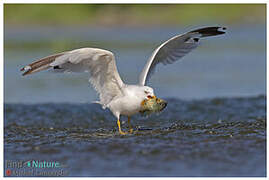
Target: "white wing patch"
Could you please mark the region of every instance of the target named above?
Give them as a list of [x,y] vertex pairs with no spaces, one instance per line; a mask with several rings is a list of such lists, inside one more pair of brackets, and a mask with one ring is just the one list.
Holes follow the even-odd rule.
[[[179,35],[175,36],[162,44],[157,48],[154,51],[151,56],[148,60],[141,73],[139,79],[139,85],[145,85],[151,76],[154,72],[157,64],[161,63],[165,65],[167,64],[171,64],[178,60],[190,52],[194,49],[199,45],[199,39],[203,37],[212,36],[223,34],[226,33],[218,30],[222,27],[205,27],[207,28],[196,29],[198,30],[191,31],[182,35]],[[222,28],[223,31],[227,28]]]
[[[83,48],[63,53],[57,56],[53,55],[35,62],[26,66],[21,69],[26,71],[24,75],[30,74],[37,71],[34,69],[45,69],[52,68],[52,71],[59,72],[90,72],[90,77],[89,81],[93,86],[99,95],[100,101],[99,103],[105,108],[110,101],[117,96],[122,94],[121,88],[124,84],[121,79],[118,73],[114,56],[111,52],[106,50],[94,48]],[[51,57],[55,57],[54,59]]]
[[152,75],[154,74],[155,70],[157,64],[161,63],[165,65],[174,63],[174,62],[178,60],[194,49],[198,46],[198,42],[194,41],[193,38],[199,37],[199,34],[193,34],[189,35],[182,35],[176,36],[170,39],[161,45],[154,51],[152,55],[149,59],[142,72],[140,75],[139,84],[141,85],[145,85],[151,76]]

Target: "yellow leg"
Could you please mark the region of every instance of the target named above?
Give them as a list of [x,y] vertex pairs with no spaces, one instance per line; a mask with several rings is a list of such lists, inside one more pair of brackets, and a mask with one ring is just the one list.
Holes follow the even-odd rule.
[[133,129],[131,124],[130,121],[130,117],[128,115],[128,120],[129,132],[132,133],[133,133]]
[[123,132],[121,129],[121,126],[119,118],[117,121],[119,132],[119,133],[123,135],[128,134],[127,132]]

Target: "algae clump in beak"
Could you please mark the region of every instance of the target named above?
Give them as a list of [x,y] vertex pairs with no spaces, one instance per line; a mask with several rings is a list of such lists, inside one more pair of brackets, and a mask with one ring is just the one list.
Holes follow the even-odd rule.
[[141,114],[144,115],[150,115],[152,113],[156,113],[160,112],[167,106],[167,102],[165,100],[158,98],[154,97],[154,98],[147,99],[145,100],[141,103],[142,107],[142,109],[140,111]]

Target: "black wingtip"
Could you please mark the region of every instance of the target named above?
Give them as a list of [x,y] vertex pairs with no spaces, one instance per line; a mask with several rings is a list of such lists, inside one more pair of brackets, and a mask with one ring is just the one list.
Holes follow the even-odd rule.
[[31,68],[29,69],[30,66],[29,65],[27,70],[26,67],[21,68],[20,71],[26,71],[21,75],[23,76],[27,75],[27,73],[28,75],[31,70]]
[[206,28],[202,28],[194,30],[189,33],[191,33],[196,32],[194,33],[199,33],[203,36],[201,37],[214,36],[224,34],[226,33],[227,28],[225,27],[204,27]]

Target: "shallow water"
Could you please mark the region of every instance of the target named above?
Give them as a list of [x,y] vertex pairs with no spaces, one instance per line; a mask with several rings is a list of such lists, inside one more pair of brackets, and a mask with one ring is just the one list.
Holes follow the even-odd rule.
[[[137,131],[133,134],[123,136],[118,133],[115,119],[108,110],[104,111],[98,104],[76,104],[58,103],[36,104],[17,104],[7,103],[4,107],[5,124],[4,141],[5,161],[23,161],[36,160],[57,161],[65,166],[59,168],[64,170],[64,176],[266,176],[266,116],[265,111],[266,105],[265,96],[258,96],[246,98],[220,98],[188,101],[172,98],[166,99],[169,106],[159,115],[154,115],[144,119],[139,115],[132,117],[132,123]],[[127,129],[126,117],[122,117],[123,127]],[[4,168],[11,169],[14,177],[14,168]],[[44,172],[52,170],[43,169]]]

